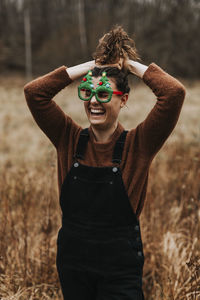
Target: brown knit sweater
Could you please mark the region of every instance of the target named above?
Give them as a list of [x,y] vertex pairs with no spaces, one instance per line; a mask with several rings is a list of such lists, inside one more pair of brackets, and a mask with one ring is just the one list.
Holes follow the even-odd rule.
[[[185,90],[182,84],[177,80],[165,72],[153,62],[144,73],[143,80],[152,90],[157,98],[157,102],[144,121],[135,128],[128,132],[125,144],[122,160],[120,167],[122,171],[123,181],[134,212],[139,216],[143,207],[147,188],[148,174],[150,165],[154,157],[176,125],[185,95]],[[75,151],[79,136],[82,128],[73,121],[69,116],[64,113],[56,103],[51,99],[60,91],[72,82],[66,71],[66,67],[62,66],[56,70],[34,80],[27,84],[24,89],[27,102],[30,110],[35,120],[57,149],[58,177],[59,191],[66,175],[70,169],[73,162],[73,155]],[[86,149],[85,160],[79,162],[92,166],[111,166],[113,148],[119,136],[124,129],[120,123],[108,142],[105,143],[97,142],[91,128],[89,128],[90,138]]]

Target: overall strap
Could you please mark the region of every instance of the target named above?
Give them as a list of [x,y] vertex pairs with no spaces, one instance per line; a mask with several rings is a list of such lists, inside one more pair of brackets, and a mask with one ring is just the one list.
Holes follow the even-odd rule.
[[113,163],[117,163],[120,164],[122,159],[122,155],[124,147],[124,145],[128,131],[126,131],[124,130],[118,139],[115,145],[114,151],[113,152],[112,161]]
[[86,128],[82,130],[80,134],[79,141],[78,139],[78,144],[76,150],[76,154],[75,152],[74,158],[78,159],[82,159],[83,161],[84,157],[84,156],[87,144],[89,139],[89,135],[88,128]]

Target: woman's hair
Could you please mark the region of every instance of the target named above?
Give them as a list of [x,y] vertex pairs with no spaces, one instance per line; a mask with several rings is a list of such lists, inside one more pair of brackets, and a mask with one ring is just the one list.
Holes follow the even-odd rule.
[[129,93],[130,89],[129,85],[128,84],[128,79],[127,74],[126,74],[122,71],[115,67],[104,67],[100,68],[96,67],[92,70],[92,76],[97,77],[102,76],[102,73],[105,72],[106,72],[106,76],[111,78],[114,79],[116,85],[118,90],[124,93]]
[[118,62],[120,58],[128,58],[134,60],[138,60],[139,56],[136,49],[134,40],[130,38],[126,32],[125,32],[121,26],[116,25],[107,33],[100,39],[95,52],[93,55],[95,62],[101,65],[108,64],[112,64]]
[[134,60],[138,60],[139,56],[135,47],[135,43],[134,42],[123,29],[121,26],[116,25],[107,33],[100,39],[95,52],[92,56],[97,64],[102,65],[102,68],[97,68],[97,67],[92,70],[92,75],[95,77],[101,76],[102,72],[106,71],[107,76],[113,78],[119,91],[121,91],[124,93],[129,93],[130,89],[128,83],[128,77],[127,70],[119,70],[118,68],[110,67],[103,67],[103,65],[108,64],[113,64],[118,62],[122,58],[126,58]]

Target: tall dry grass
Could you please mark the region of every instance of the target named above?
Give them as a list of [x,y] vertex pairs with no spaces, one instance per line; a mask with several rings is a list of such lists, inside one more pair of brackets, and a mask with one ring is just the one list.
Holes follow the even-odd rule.
[[[0,81],[0,191],[0,300],[51,299],[62,299],[55,265],[57,232],[60,225],[60,211],[58,200],[55,151],[53,147],[34,123],[25,103],[22,87],[24,83],[23,78],[0,78]],[[141,216],[141,223],[145,257],[144,276],[144,291],[147,300],[187,300],[200,299],[200,247],[199,238],[200,228],[199,224],[200,216],[200,157],[199,152],[200,140],[199,125],[200,105],[199,100],[200,88],[198,83],[187,85],[187,98],[177,127],[154,161],[151,169],[147,200]],[[143,119],[154,103],[154,98],[148,88],[143,85],[135,85],[128,107],[122,112],[121,121],[126,128],[132,128]],[[73,85],[56,96],[56,100],[64,110],[83,126],[87,126],[87,120],[80,111],[82,105],[80,101],[76,100],[76,92]]]

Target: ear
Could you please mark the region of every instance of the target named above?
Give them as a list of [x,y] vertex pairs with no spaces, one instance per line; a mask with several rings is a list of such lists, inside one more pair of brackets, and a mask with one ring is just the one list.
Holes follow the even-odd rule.
[[121,105],[120,106],[121,108],[125,106],[128,100],[128,98],[129,94],[127,93],[125,93],[121,98]]

